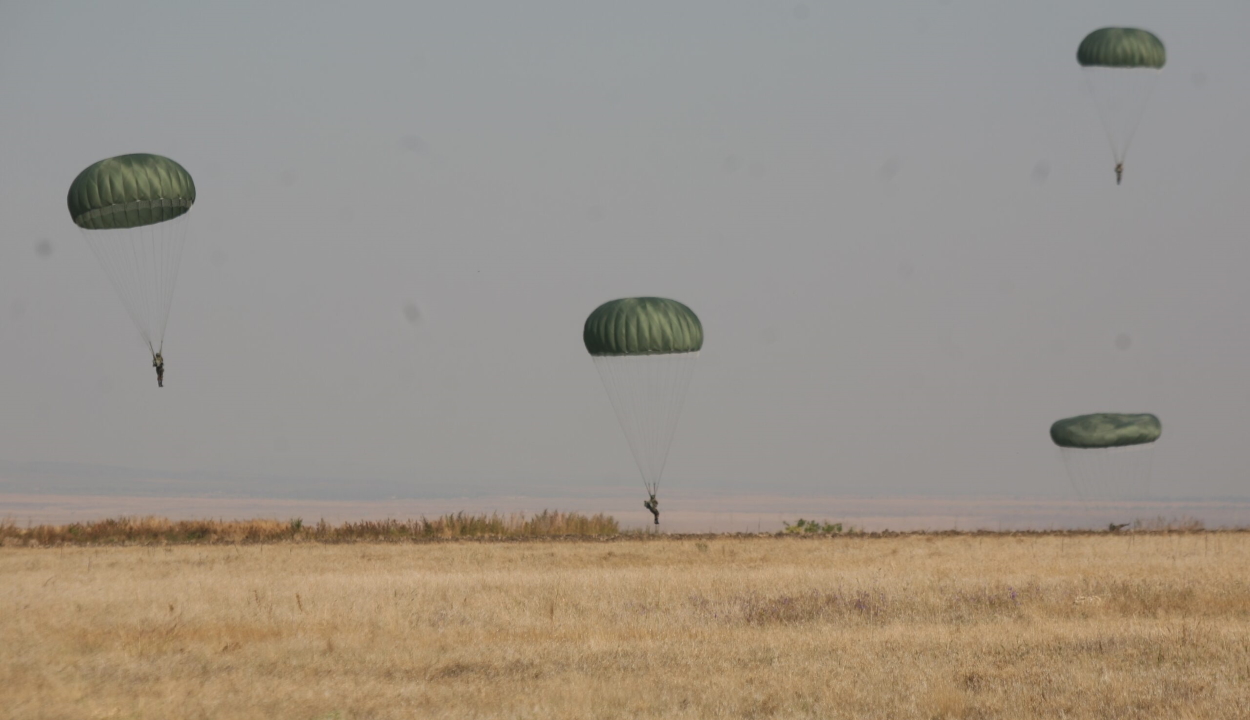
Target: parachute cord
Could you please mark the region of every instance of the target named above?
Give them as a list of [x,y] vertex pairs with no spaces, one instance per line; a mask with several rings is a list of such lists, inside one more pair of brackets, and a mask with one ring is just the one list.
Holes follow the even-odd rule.
[[172,221],[180,224],[170,228],[171,233],[169,239],[174,245],[169,262],[168,269],[162,274],[169,277],[168,287],[164,289],[163,305],[164,309],[164,314],[161,320],[159,333],[160,345],[163,351],[163,339],[172,307],[172,303],[177,283],[182,257],[190,228],[188,219],[185,215]]
[[657,492],[677,422],[698,352],[631,357],[592,356],[639,468],[644,487],[650,495]]
[[144,319],[139,310],[136,296],[132,289],[131,281],[134,274],[124,261],[124,255],[110,253],[108,241],[96,242],[93,233],[108,232],[116,232],[80,229],[80,232],[88,246],[104,268],[109,279],[144,341],[150,346],[151,342],[150,334],[146,331]]
[[1143,489],[1145,496],[1149,497],[1152,484],[1153,484],[1153,466],[1154,448],[1152,447],[1151,451],[1146,453]]
[[1110,123],[1102,109],[1098,106],[1098,94],[1090,75],[1088,71],[1082,73],[1088,90],[1095,103],[1097,113],[1098,112],[1100,123],[1103,127],[1109,146],[1112,151],[1113,158],[1117,165],[1122,164],[1122,160],[1119,156],[1119,152],[1114,140],[1114,137]]
[[[1090,517],[1111,510],[1117,506],[1149,496],[1154,452],[1153,444],[1141,446],[1079,449],[1069,448],[1060,448],[1060,453],[1074,489],[1086,516]],[[1103,526],[1101,519],[1096,525]]]
[[163,352],[163,339],[169,316],[183,252],[189,232],[189,222],[186,214],[172,220],[138,228],[92,230],[80,229],[85,242],[99,261],[144,342],[154,355]]
[[1146,96],[1132,125],[1125,140],[1124,150],[1118,162],[1122,165],[1132,142],[1143,115],[1145,107],[1149,105],[1150,100],[1157,86],[1158,78],[1161,71],[1155,71],[1148,88]]
[[143,281],[144,277],[150,275],[147,271],[149,253],[145,252],[145,243],[150,235],[150,226],[143,226],[136,229],[136,234],[132,242],[128,243],[131,257],[131,267],[134,272],[137,292],[139,313],[144,320],[144,326],[141,331],[148,343],[151,343],[150,329],[151,305],[149,298],[147,283]]
[[[1131,125],[1127,128],[1123,151],[1116,145],[1112,121],[1107,110],[1100,103],[1100,91],[1095,85],[1090,70],[1097,68],[1086,68],[1083,74],[1087,88],[1095,105],[1116,165],[1123,166],[1127,153],[1145,110],[1157,85],[1160,70],[1154,70],[1147,89],[1145,97],[1137,107]],[[1108,88],[1104,94],[1113,94]]]

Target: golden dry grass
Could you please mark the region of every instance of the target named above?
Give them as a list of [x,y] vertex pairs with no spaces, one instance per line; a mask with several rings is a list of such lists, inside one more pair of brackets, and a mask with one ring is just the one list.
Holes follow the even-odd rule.
[[12,718],[709,718],[1250,718],[1250,533],[1183,534],[672,539],[517,543],[337,544],[0,549],[0,715]]

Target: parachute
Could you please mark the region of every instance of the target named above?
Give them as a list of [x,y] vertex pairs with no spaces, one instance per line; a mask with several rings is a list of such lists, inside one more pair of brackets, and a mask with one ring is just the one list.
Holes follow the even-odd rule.
[[1126,155],[1145,108],[1166,60],[1166,50],[1158,37],[1145,30],[1107,27],[1094,31],[1085,37],[1077,50],[1077,61],[1082,67],[1106,131],[1116,165],[1117,181],[1119,185]]
[[651,297],[616,299],[599,306],[586,320],[583,332],[584,343],[596,366],[636,461],[650,498],[645,505],[659,523],[657,494],[662,473],[696,360],[704,342],[701,321],[688,307],[674,300]]
[[129,154],[102,160],[84,169],[71,184],[67,198],[69,213],[100,262],[149,349],[160,382],[164,371],[163,341],[187,231],[187,214],[195,201],[196,193],[193,179],[181,165],[165,157],[148,154]]
[[1086,500],[1125,500],[1144,496],[1148,491],[1154,444],[1161,436],[1161,423],[1154,414],[1140,414],[1098,413],[1067,418],[1055,422],[1050,429],[1051,439],[1061,450],[1068,473],[1079,495]]

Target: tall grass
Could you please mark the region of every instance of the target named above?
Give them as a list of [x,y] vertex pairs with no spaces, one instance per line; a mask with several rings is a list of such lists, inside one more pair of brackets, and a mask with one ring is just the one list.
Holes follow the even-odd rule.
[[1250,532],[1100,534],[790,535],[673,538],[660,535],[636,542],[433,542],[417,548],[398,542],[0,548],[0,719],[67,718],[155,720],[169,718],[397,720],[436,718],[859,720],[863,718],[1109,720],[1250,718]]
[[11,520],[0,521],[0,545],[14,546],[191,544],[219,544],[297,542],[341,543],[346,542],[395,542],[466,538],[532,538],[574,536],[614,536],[620,532],[617,520],[604,514],[587,515],[546,510],[531,516],[520,514],[466,514],[462,512],[429,519],[362,521],[334,525],[323,520],[307,525],[299,518],[283,521],[275,519],[236,520],[171,520],[159,517],[124,517],[64,525],[43,525],[21,528]]

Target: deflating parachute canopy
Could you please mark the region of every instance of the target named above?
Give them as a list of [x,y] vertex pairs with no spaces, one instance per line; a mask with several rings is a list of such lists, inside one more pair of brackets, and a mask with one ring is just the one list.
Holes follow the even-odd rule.
[[189,174],[180,164],[162,156],[147,154],[130,154],[102,160],[83,170],[71,184],[67,200],[70,215],[101,263],[152,354],[159,378],[163,370],[162,345],[187,229],[185,216],[196,200],[195,184]]
[[1073,417],[1060,420],[1051,425],[1050,434],[1056,445],[1067,448],[1088,448],[1093,449],[1131,446],[1155,442],[1161,436],[1161,423],[1154,414],[1131,414],[1099,413]]
[[1112,149],[1119,183],[1125,157],[1159,74],[1166,61],[1166,52],[1163,44],[1155,34],[1140,29],[1107,27],[1097,30],[1086,36],[1078,48],[1077,60],[1084,70]]
[[584,344],[595,363],[639,468],[645,486],[651,497],[647,505],[658,525],[658,508],[655,497],[696,359],[703,343],[703,330],[699,318],[683,303],[663,298],[643,297],[614,300],[599,306],[586,320],[583,331]]
[[1055,422],[1050,429],[1051,439],[1061,450],[1067,471],[1078,493],[1085,499],[1124,500],[1146,496],[1148,489],[1154,443],[1161,436],[1161,423],[1154,414],[1140,414],[1099,413],[1068,418]]

